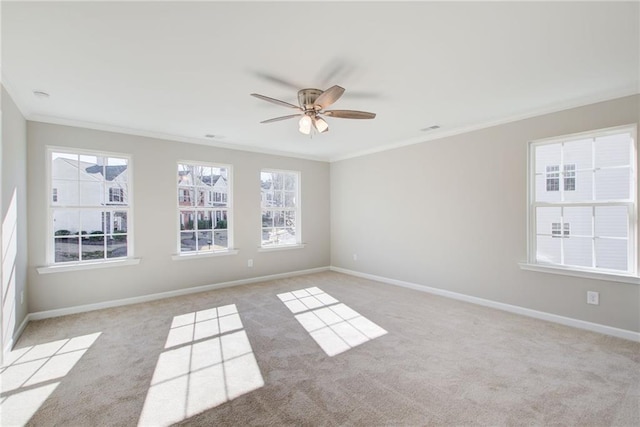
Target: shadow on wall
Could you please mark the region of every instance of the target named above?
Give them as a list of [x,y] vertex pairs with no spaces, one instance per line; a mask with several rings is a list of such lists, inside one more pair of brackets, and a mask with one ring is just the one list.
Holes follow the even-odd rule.
[[13,337],[16,319],[16,282],[15,275],[17,252],[17,189],[14,189],[10,203],[2,223],[2,244],[1,248],[2,262],[2,291],[1,295],[2,299],[2,344],[2,349],[4,350]]

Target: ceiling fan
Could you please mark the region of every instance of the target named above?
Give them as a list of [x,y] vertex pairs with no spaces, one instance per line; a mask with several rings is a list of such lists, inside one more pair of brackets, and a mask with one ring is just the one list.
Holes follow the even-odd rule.
[[299,131],[304,134],[309,135],[313,127],[320,133],[328,131],[328,124],[321,116],[352,119],[373,119],[377,115],[374,113],[351,110],[325,110],[325,108],[331,105],[339,99],[346,90],[338,85],[335,85],[324,91],[312,88],[301,89],[298,93],[298,98],[299,106],[273,98],[258,94],[252,92],[251,96],[279,105],[295,109],[298,113],[265,120],[259,123],[269,123],[299,117]]

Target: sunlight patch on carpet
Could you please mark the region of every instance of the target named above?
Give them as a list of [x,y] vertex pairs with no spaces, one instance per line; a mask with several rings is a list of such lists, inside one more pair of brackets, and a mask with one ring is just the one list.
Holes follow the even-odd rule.
[[60,383],[97,339],[101,333],[96,333],[17,349],[6,355],[6,365],[0,369],[0,382],[1,386],[0,401],[0,411],[3,425],[22,425],[26,424],[47,399]]
[[184,420],[263,386],[264,381],[235,304],[174,316],[165,345],[165,351],[160,354],[152,379],[138,424],[140,426],[165,426]]
[[385,335],[387,331],[316,287],[303,289],[276,295],[289,309],[294,314],[296,319],[324,351],[329,356],[334,356],[373,339]]

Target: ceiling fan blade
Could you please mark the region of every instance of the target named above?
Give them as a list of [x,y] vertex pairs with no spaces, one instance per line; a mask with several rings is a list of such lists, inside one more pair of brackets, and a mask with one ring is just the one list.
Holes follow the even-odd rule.
[[315,101],[314,105],[320,107],[320,109],[324,109],[338,100],[342,95],[345,91],[345,89],[337,85],[334,85],[322,93]]
[[287,88],[292,89],[298,90],[299,88],[303,86],[287,80],[283,78],[276,75],[258,71],[254,71],[254,74],[259,77],[270,82],[275,83]]
[[263,100],[279,105],[300,110],[302,109],[298,106],[273,98],[258,94],[254,93],[251,93],[250,95]]
[[262,123],[269,123],[284,120],[299,117],[303,114],[301,113],[299,114],[298,114],[283,116],[266,120],[259,122]]
[[367,112],[352,110],[328,110],[321,113],[327,116],[339,118],[356,119],[372,119],[376,117],[376,113]]

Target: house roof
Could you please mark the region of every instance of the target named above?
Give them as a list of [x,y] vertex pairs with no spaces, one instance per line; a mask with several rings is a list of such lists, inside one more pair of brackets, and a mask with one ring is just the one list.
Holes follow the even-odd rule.
[[127,165],[109,165],[105,166],[87,162],[73,160],[68,158],[59,157],[54,159],[54,161],[66,164],[75,169],[79,169],[81,174],[82,173],[89,175],[89,176],[99,174],[104,176],[107,181],[112,181],[125,171],[127,170]]
[[[213,186],[217,184],[218,180],[222,178],[225,182],[227,180],[221,175],[213,174],[211,175],[206,175],[201,177],[199,183],[196,183],[194,179],[194,185],[197,185],[201,183],[206,185],[210,185]],[[192,171],[186,170],[188,171],[178,171],[178,176],[181,177],[185,176],[192,175]]]
[[93,166],[86,167],[85,170],[87,173],[92,174],[99,173],[104,175],[107,181],[111,181],[118,177],[119,175],[127,169],[127,165],[116,165],[112,166],[108,165],[104,166],[100,165],[91,165]]

